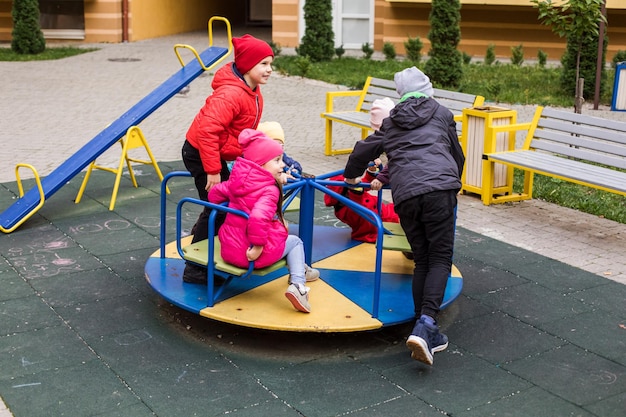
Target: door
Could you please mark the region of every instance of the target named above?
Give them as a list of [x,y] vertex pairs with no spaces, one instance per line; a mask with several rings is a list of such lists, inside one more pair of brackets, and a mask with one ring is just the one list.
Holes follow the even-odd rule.
[[344,49],[361,49],[363,44],[368,43],[373,47],[373,42],[374,0],[335,0],[336,6],[334,9],[334,21],[335,43],[336,47],[343,45]]

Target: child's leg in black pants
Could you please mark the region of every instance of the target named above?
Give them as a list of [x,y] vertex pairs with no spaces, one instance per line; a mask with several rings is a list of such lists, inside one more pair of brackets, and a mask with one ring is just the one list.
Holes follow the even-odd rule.
[[456,190],[433,192],[418,196],[394,206],[400,218],[401,224],[413,251],[415,266],[412,286],[416,317],[426,314],[436,320],[443,298],[452,263],[455,229],[455,208],[457,203]]
[[[198,150],[185,141],[182,150],[182,155],[185,166],[192,175],[198,192],[199,200],[208,201],[208,194],[206,190],[207,180],[207,175],[203,167],[199,152]],[[208,218],[211,212],[209,208],[204,208],[200,214],[192,230],[194,235],[192,243],[207,239],[208,237]],[[230,173],[228,169],[226,161],[221,160],[222,168],[220,174],[222,182],[228,180]],[[225,213],[221,212],[217,215],[216,224],[216,233],[225,220]]]
[[[192,175],[198,192],[199,200],[208,201],[208,193],[205,188],[207,184],[207,175],[204,170],[200,156],[199,151],[186,141],[185,142],[182,149],[182,155],[185,166]],[[211,210],[205,207],[201,213],[192,229],[193,238],[192,243],[204,240],[208,238],[208,220]],[[207,269],[193,264],[187,263],[183,275],[183,281],[191,283],[198,283],[202,284],[207,282]],[[226,181],[229,177],[230,172],[225,161],[221,161],[222,168],[220,173],[221,181]],[[218,213],[216,220],[216,234],[225,219],[225,213]]]

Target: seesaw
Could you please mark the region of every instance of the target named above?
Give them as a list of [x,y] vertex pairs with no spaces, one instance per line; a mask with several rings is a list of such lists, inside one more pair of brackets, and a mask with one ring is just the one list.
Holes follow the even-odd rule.
[[[186,203],[204,205],[215,209],[209,221],[209,236],[214,236],[214,215],[220,210],[242,215],[231,209],[187,197],[178,202],[176,210],[176,239],[167,243],[166,186],[171,177],[190,177],[189,172],[172,172],[165,176],[161,186],[161,247],[149,257],[145,266],[145,276],[151,287],[169,302],[183,309],[210,319],[248,327],[273,330],[301,332],[348,332],[372,330],[413,321],[415,316],[411,288],[413,263],[401,253],[403,236],[394,234],[384,226],[377,214],[330,190],[325,186],[344,184],[327,179],[342,172],[338,171],[316,177],[302,177],[284,187],[286,208],[297,195],[300,199],[299,223],[290,225],[290,233],[299,235],[304,242],[306,262],[320,270],[320,279],[308,284],[311,288],[310,296],[311,314],[296,312],[283,294],[287,287],[288,271],[283,260],[262,270],[255,269],[253,264],[246,270],[224,263],[219,254],[219,242],[217,238],[190,245],[191,236],[182,236],[182,217]],[[351,239],[349,228],[339,228],[313,224],[315,192],[330,194],[374,224],[379,231],[376,244],[358,242]],[[186,261],[207,265],[209,285],[183,283],[182,277]],[[464,281],[457,268],[453,266],[446,288],[442,308],[449,306],[460,294]],[[216,276],[224,277],[227,282],[219,286],[211,285]],[[385,241],[392,242],[385,247]]]

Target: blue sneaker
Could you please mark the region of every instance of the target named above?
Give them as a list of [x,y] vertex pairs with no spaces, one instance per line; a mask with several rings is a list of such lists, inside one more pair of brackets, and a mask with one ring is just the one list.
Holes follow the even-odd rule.
[[414,359],[429,365],[433,365],[433,354],[445,350],[448,346],[448,339],[446,335],[440,332],[435,322],[428,316],[422,315],[416,324],[406,343],[407,347],[411,350],[411,357]]

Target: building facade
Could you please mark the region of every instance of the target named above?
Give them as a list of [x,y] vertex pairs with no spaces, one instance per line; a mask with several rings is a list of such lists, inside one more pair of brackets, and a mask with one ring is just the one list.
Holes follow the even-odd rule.
[[[303,35],[305,26],[303,12],[304,0],[231,0],[227,2],[210,0],[40,0],[42,30],[48,43],[59,41],[85,43],[137,41],[150,38],[206,29],[209,17],[218,15],[228,18],[232,25],[266,24],[272,27],[272,40],[282,47],[296,47]],[[522,44],[526,57],[536,56],[539,49],[548,54],[549,59],[558,59],[564,53],[566,42],[538,20],[538,13],[529,0],[461,0],[461,40],[459,49],[471,56],[484,56],[488,46],[494,44],[497,57],[510,57],[512,48]],[[377,51],[381,51],[384,43],[391,42],[399,54],[404,54],[404,42],[409,38],[420,38],[424,44],[423,53],[427,53],[430,48],[428,38],[431,0],[332,0],[335,44],[344,48],[360,50],[363,43],[369,43]],[[626,50],[626,0],[606,0],[608,47],[608,60],[619,50]],[[11,9],[13,0],[0,0],[0,42],[10,42],[12,27]]]

